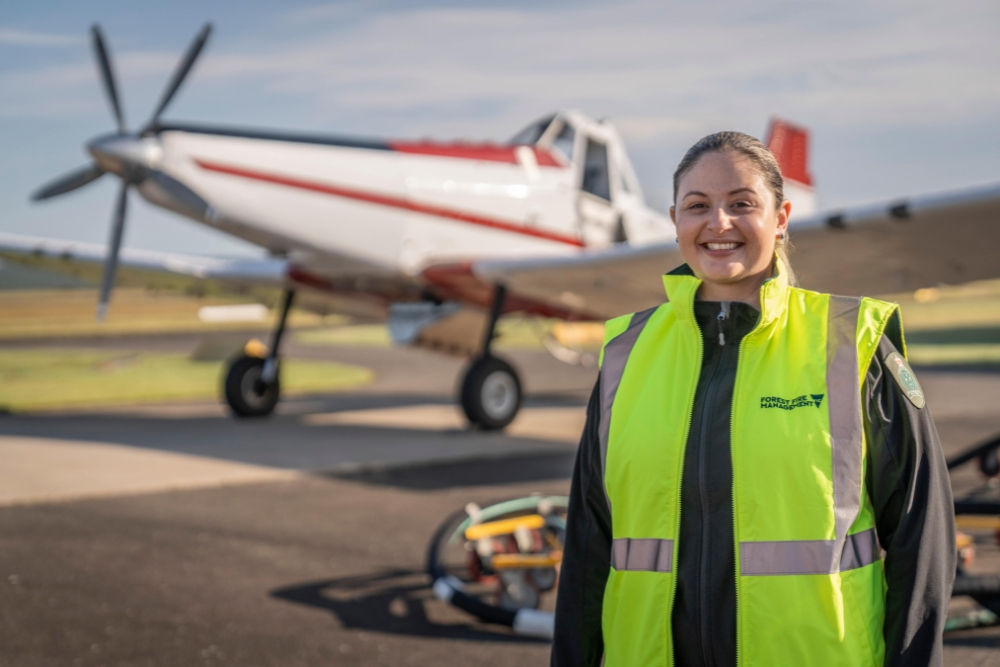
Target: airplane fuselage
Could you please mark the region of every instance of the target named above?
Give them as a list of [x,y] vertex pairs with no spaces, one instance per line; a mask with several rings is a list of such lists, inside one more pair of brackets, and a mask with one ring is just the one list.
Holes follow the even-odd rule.
[[[288,257],[294,263],[326,277],[373,275],[414,278],[431,265],[491,258],[575,253],[605,247],[616,241],[645,242],[673,237],[671,222],[646,207],[617,135],[608,124],[589,121],[595,127],[579,132],[577,143],[600,141],[605,150],[607,181],[595,195],[580,189],[586,165],[545,144],[533,145],[378,141],[243,131],[193,126],[163,126],[142,138],[110,136],[91,143],[91,151],[103,167],[121,174],[129,173],[145,199]],[[186,205],[152,178],[142,178],[144,169],[163,174],[182,184],[205,203],[204,207]],[[569,153],[595,152],[586,143]],[[589,119],[574,118],[578,127]]]

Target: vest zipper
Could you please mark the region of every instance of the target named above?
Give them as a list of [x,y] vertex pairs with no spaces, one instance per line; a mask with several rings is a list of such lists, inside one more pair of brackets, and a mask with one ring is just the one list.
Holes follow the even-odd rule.
[[[673,582],[670,594],[666,631],[669,638],[672,634],[672,618],[678,580],[677,573],[679,546],[679,517],[681,509],[681,492],[683,485],[683,476],[685,451],[680,454],[677,475],[677,484],[676,499],[678,532],[675,536],[671,567]],[[694,312],[694,300],[692,300],[690,316],[698,345],[697,373],[690,388],[690,398],[685,429],[682,442],[686,444],[689,437],[693,418],[692,413],[704,355],[704,340]],[[670,667],[676,667],[676,659],[672,641],[671,640]]]
[[724,347],[719,353],[713,366],[705,398],[697,446],[701,529],[701,547],[699,575],[699,612],[700,640],[702,652],[702,661],[705,667],[712,667],[715,663],[709,640],[710,620],[709,608],[708,573],[710,569],[710,528],[707,515],[708,507],[706,471],[706,439],[711,413],[709,409],[714,403],[717,392],[717,378],[720,369],[724,367],[728,354],[724,332],[725,324],[729,317],[730,302],[721,302],[720,311],[717,317],[719,346]]
[[721,309],[717,318],[719,325],[719,345],[724,347],[726,343],[723,330],[723,324],[728,318],[730,307],[730,302],[721,302]]

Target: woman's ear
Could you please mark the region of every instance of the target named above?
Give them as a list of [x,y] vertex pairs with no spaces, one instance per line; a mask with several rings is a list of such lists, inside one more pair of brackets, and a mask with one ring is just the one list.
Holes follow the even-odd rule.
[[787,233],[788,223],[792,208],[792,204],[789,200],[785,200],[778,208],[777,213],[777,230],[778,234],[782,234]]
[[672,222],[676,223],[675,206],[671,206],[669,210],[669,215]]

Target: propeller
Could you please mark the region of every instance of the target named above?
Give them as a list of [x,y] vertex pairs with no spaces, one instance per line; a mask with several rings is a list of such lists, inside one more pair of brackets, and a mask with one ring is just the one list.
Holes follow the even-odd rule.
[[205,45],[212,31],[211,23],[206,23],[196,36],[182,59],[178,64],[167,87],[164,92],[158,105],[145,126],[144,132],[150,130],[156,123],[161,115],[172,99],[193,66]]
[[123,134],[127,131],[123,111],[118,98],[116,82],[101,29],[96,23],[91,29],[92,43],[100,70],[102,83],[117,122],[118,132]]
[[108,253],[101,281],[97,314],[97,319],[102,321],[105,317],[111,290],[113,286],[124,228],[127,208],[128,183],[123,180],[120,188],[111,228]]
[[[98,160],[47,183],[32,194],[31,201],[41,201],[77,190],[112,170],[122,181],[111,223],[111,232],[101,281],[97,311],[98,321],[105,318],[115,278],[126,219],[128,190],[150,177],[164,190],[194,210],[207,209],[207,204],[182,184],[162,173],[148,168],[123,153],[115,154],[107,148],[113,144],[138,143],[155,128],[163,112],[173,99],[201,53],[212,31],[211,23],[206,23],[196,36],[175,69],[152,115],[139,133],[129,134],[108,49],[99,24],[91,27],[92,44],[102,85],[117,127],[117,134],[95,140],[88,147]],[[111,157],[102,161],[102,151]]]
[[104,169],[96,164],[91,164],[64,175],[46,184],[34,192],[31,197],[31,201],[40,201],[70,192],[84,186],[100,177],[105,173]]

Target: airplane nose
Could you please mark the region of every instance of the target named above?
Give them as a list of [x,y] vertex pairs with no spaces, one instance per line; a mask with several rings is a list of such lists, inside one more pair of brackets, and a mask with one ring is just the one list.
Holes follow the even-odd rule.
[[119,134],[108,134],[96,138],[87,144],[87,148],[99,165],[107,171],[115,173],[127,180],[135,180],[144,169],[157,169],[162,158],[162,148],[158,138]]

